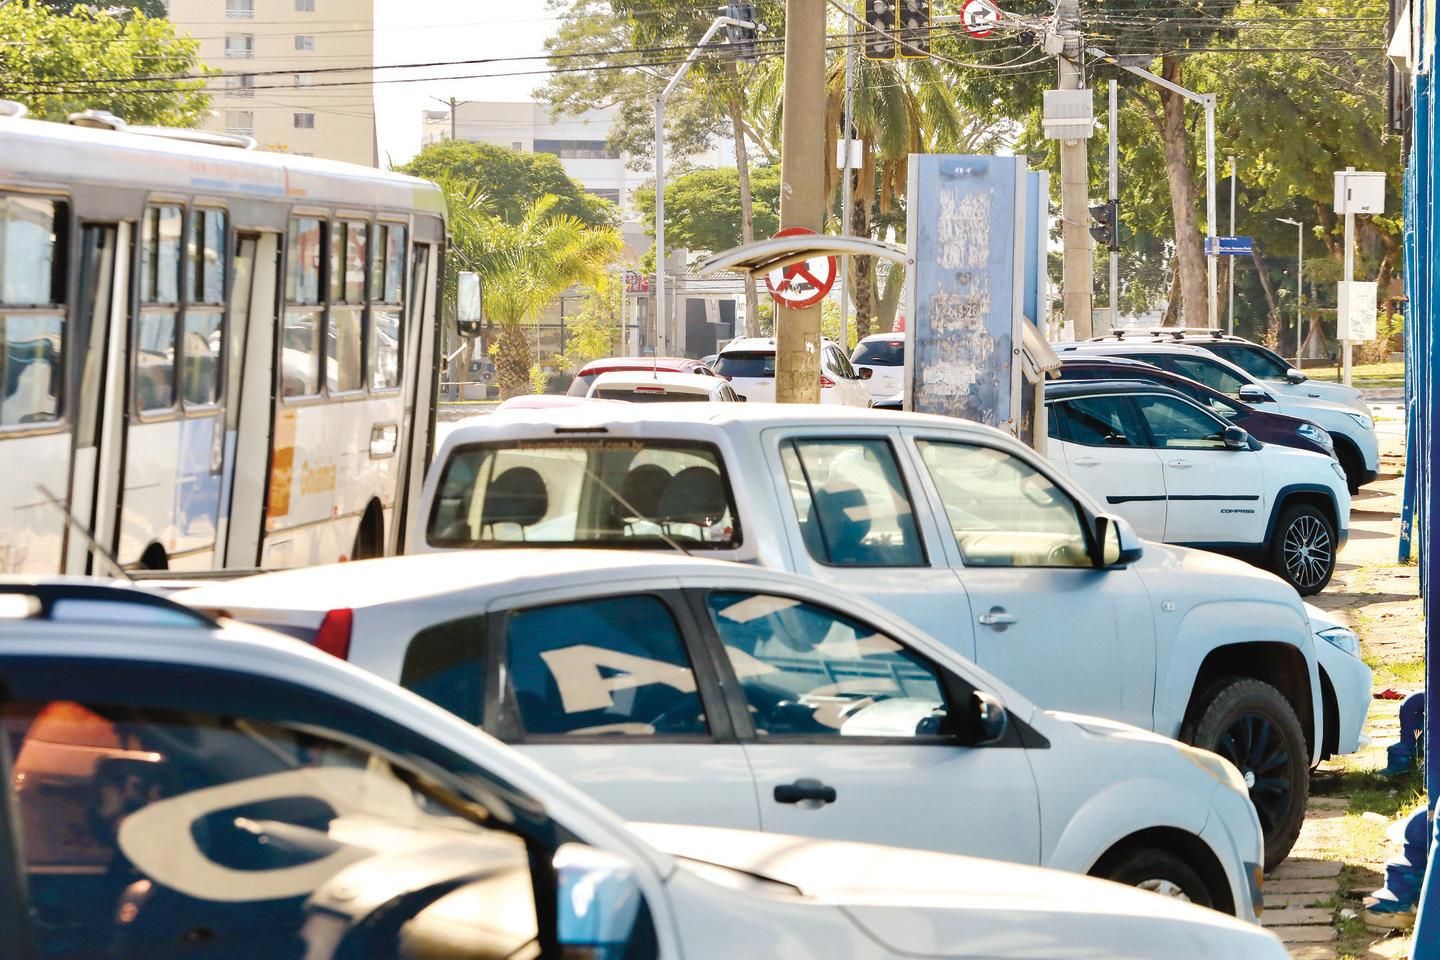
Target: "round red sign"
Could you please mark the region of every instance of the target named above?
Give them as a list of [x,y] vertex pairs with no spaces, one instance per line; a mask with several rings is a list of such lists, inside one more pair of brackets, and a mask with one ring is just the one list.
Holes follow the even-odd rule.
[[[766,277],[766,286],[773,300],[781,306],[794,309],[806,308],[820,303],[833,287],[838,273],[837,259],[831,255],[813,258],[772,271]],[[801,227],[791,227],[780,230],[773,236],[777,239],[792,236],[815,235],[815,231]]]

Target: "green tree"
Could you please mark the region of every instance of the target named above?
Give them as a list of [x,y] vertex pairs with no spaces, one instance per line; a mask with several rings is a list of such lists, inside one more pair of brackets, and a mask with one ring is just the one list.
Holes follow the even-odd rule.
[[473,186],[450,181],[448,188],[452,258],[458,270],[473,270],[481,275],[487,319],[500,328],[493,345],[503,399],[528,392],[532,362],[531,349],[525,328],[548,302],[574,284],[597,285],[620,253],[622,243],[618,229],[609,225],[594,226],[558,210],[559,198],[543,195],[527,207],[516,223],[493,215]]
[[619,351],[624,294],[623,285],[616,274],[608,273],[597,278],[586,291],[581,312],[566,322],[566,338],[563,355],[559,359],[563,367],[577,369],[590,361],[616,355]]
[[41,3],[59,14],[69,15],[75,7],[79,6],[93,12],[109,10],[133,10],[153,19],[163,19],[169,17],[165,0],[125,0],[111,4],[79,3],[75,0],[40,0]]
[[429,145],[400,169],[404,173],[436,181],[470,185],[485,201],[487,210],[509,224],[520,224],[541,197],[552,197],[551,205],[554,215],[573,218],[584,225],[595,227],[614,226],[619,216],[614,204],[590,193],[568,175],[557,157],[551,154],[524,152],[493,144],[454,140]]
[[[667,244],[696,251],[722,251],[741,244],[743,235],[738,169],[733,168],[695,170],[667,180],[665,201]],[[754,194],[754,229],[760,235],[767,236],[778,230],[781,174],[777,165],[763,165],[752,168],[751,183]],[[655,210],[655,195],[653,186],[636,190],[633,198],[652,234]]]
[[0,83],[0,97],[24,103],[35,117],[62,121],[71,113],[92,109],[108,111],[133,124],[190,127],[204,120],[209,103],[203,79],[152,80],[132,79],[159,76],[192,77],[207,71],[198,56],[199,41],[178,36],[169,21],[126,11],[118,15],[77,7],[73,13],[57,13],[51,6],[31,0],[15,0],[0,7]]

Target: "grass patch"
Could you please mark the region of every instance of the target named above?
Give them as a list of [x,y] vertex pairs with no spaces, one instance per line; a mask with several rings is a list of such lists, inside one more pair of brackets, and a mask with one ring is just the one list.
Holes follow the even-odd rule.
[[1373,685],[1378,691],[1393,687],[1422,687],[1425,679],[1425,664],[1423,660],[1400,661],[1382,661],[1364,658],[1374,674]]
[[[1404,362],[1385,362],[1384,363],[1352,365],[1352,384],[1358,388],[1395,388],[1404,386]],[[1315,367],[1305,369],[1306,375],[1318,381],[1340,382],[1341,378],[1340,369],[1332,367]]]

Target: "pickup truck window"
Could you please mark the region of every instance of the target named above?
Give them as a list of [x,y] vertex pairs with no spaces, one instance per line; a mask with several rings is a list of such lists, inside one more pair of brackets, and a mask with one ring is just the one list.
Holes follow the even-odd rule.
[[914,518],[914,510],[889,442],[878,439],[801,439],[784,442],[780,452],[803,540],[812,559],[831,566],[920,566],[927,563]]
[[464,548],[514,546],[525,544],[606,546],[616,548],[666,549],[673,543],[692,549],[734,549],[743,539],[719,451],[711,444],[681,441],[566,439],[553,441],[474,445],[456,448],[445,465],[428,525],[427,540],[431,546]]
[[969,444],[923,440],[917,443],[943,504],[965,565],[980,567],[1090,567],[1088,544],[1078,507],[1063,490],[1022,460],[998,449]]

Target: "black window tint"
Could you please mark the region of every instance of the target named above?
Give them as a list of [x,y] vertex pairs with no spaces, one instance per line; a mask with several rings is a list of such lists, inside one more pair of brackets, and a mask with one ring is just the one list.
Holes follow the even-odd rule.
[[905,343],[903,339],[867,341],[858,344],[851,358],[853,363],[874,366],[897,367],[903,366],[904,362]]
[[506,659],[510,684],[523,728],[528,734],[625,735],[702,735],[708,731],[694,674],[676,623],[667,606],[655,596],[639,595],[598,599],[513,612],[506,626]]
[[479,616],[460,619],[429,627],[417,633],[406,650],[400,681],[402,686],[472,723],[480,723],[484,694],[484,661],[485,617]]
[[937,670],[912,651],[863,623],[797,599],[770,595],[717,591],[708,596],[709,612],[750,709],[758,736],[809,735],[908,737],[941,733],[947,705]]
[[1148,425],[1155,446],[1168,449],[1225,449],[1222,435],[1224,424],[1192,405],[1176,398],[1163,396],[1145,396],[1137,398],[1137,403]]
[[890,444],[882,439],[804,440],[791,441],[781,447],[781,456],[802,536],[810,556],[824,564],[841,566],[920,566],[927,562],[914,517],[913,507]]
[[771,351],[764,352],[754,351],[749,352],[735,351],[721,354],[714,366],[715,373],[728,378],[773,378],[775,374],[775,353]]
[[1208,349],[1222,358],[1238,366],[1257,379],[1284,380],[1289,369],[1290,365],[1262,347],[1253,344],[1233,342],[1203,344]]
[[1069,441],[1086,446],[1135,447],[1144,445],[1143,430],[1129,398],[1118,396],[1076,398],[1064,403]]
[[1152,358],[1156,364],[1165,369],[1203,384],[1230,396],[1238,396],[1240,388],[1249,383],[1221,364],[1204,357],[1167,355]]

